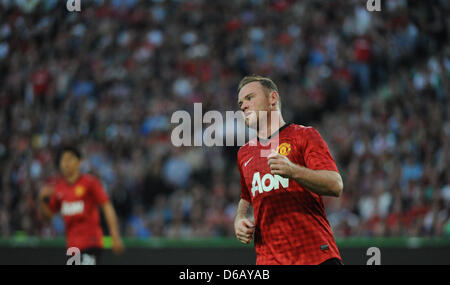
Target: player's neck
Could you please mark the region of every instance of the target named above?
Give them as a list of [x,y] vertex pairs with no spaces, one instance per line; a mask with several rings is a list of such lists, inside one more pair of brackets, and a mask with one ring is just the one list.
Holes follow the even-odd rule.
[[65,176],[65,180],[70,184],[71,184],[75,183],[78,179],[80,175],[79,171],[76,172],[68,176]]
[[279,129],[285,125],[286,123],[281,115],[277,112],[276,111],[274,115],[270,115],[265,126],[264,125],[259,128],[258,129],[258,137],[262,139],[267,139],[271,137],[274,134],[279,131]]

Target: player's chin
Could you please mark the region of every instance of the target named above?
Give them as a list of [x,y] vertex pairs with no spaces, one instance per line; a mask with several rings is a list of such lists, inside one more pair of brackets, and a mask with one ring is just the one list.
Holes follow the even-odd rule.
[[245,119],[245,123],[248,128],[252,129],[256,129],[257,127],[257,122],[256,118],[251,118],[250,116],[246,118]]

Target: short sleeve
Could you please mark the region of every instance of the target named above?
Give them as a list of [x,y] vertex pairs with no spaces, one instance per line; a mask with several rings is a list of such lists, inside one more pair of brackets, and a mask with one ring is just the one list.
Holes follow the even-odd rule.
[[91,185],[91,189],[94,199],[95,203],[96,203],[99,205],[101,205],[109,201],[109,198],[105,190],[99,180],[100,179],[94,178],[93,177]]
[[60,211],[61,207],[61,201],[62,200],[58,199],[58,195],[54,194],[57,192],[55,191],[50,197],[50,199],[47,205],[50,210],[52,213],[56,213]]
[[239,157],[237,162],[240,175],[241,193],[241,199],[245,200],[251,203],[250,195],[246,184],[245,181],[244,175],[243,175],[239,160]]
[[332,156],[326,143],[321,136],[318,131],[311,127],[305,129],[304,134],[302,137],[304,141],[304,160],[307,168],[314,170],[329,170],[339,172],[337,168],[336,164]]
[[61,195],[58,194],[59,189],[58,186],[58,178],[54,177],[46,181],[46,185],[53,188],[54,189],[53,193],[49,198],[49,202],[48,200],[47,206],[50,210],[54,214],[60,211],[62,202]]

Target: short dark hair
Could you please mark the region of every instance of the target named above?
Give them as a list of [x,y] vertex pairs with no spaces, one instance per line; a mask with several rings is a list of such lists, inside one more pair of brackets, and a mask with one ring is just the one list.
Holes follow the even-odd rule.
[[270,92],[275,91],[277,92],[279,96],[278,105],[279,110],[281,110],[281,97],[279,94],[277,85],[275,84],[273,80],[267,77],[265,77],[257,75],[248,75],[250,76],[245,76],[240,82],[238,86],[238,94],[242,88],[246,85],[252,82],[258,82],[262,85],[266,95],[268,96]]
[[72,145],[63,145],[58,149],[57,154],[55,159],[55,163],[58,168],[59,168],[59,164],[62,157],[65,152],[69,152],[76,156],[80,161],[82,158],[82,156],[80,150],[76,147]]
[[258,82],[265,88],[270,91],[274,91],[278,92],[278,88],[276,84],[270,78],[257,75],[251,75],[249,76],[245,76],[240,82],[238,86],[238,93],[239,93],[243,86],[247,85],[249,83],[254,82]]

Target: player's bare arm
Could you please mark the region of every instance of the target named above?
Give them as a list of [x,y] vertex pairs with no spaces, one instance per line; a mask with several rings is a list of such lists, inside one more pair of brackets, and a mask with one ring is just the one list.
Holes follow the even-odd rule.
[[248,210],[250,207],[250,203],[242,198],[239,203],[234,223],[235,231],[236,236],[239,241],[246,244],[250,243],[252,240],[255,227],[254,223],[246,217]]
[[112,248],[114,253],[119,254],[123,252],[124,248],[123,243],[120,236],[118,224],[117,220],[117,216],[111,202],[107,202],[101,205],[101,207],[104,213],[105,217],[109,230],[112,240]]
[[289,178],[294,180],[302,186],[319,195],[339,197],[343,190],[343,182],[340,174],[334,171],[322,170],[313,170],[303,167],[292,162],[287,157],[274,152],[268,156],[268,163],[273,175],[277,174],[283,177]]
[[50,186],[46,185],[42,188],[42,189],[39,195],[39,207],[41,214],[43,218],[49,220],[53,217],[53,213],[49,208],[47,204],[50,198],[54,191],[54,188]]

